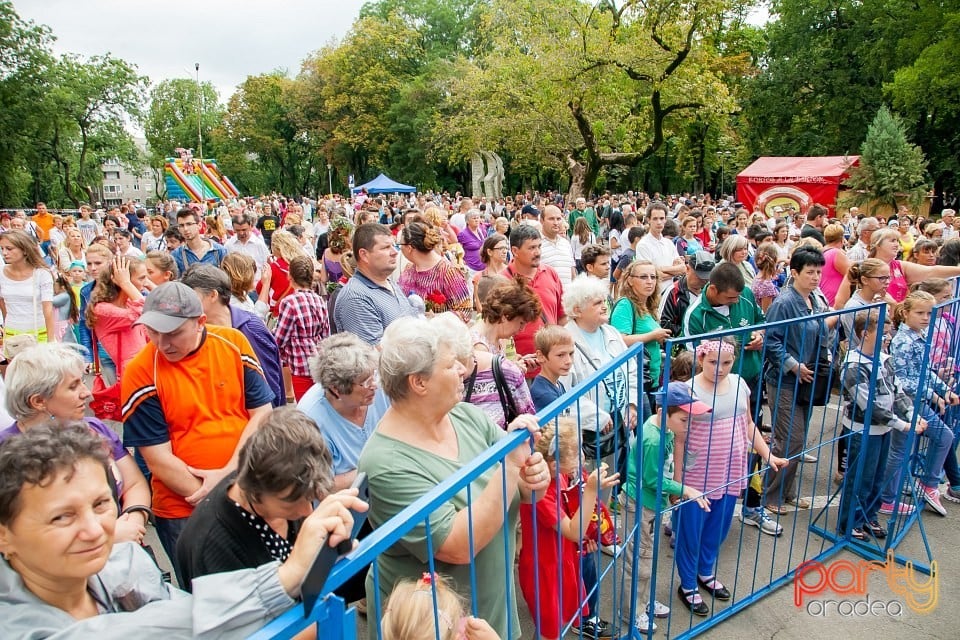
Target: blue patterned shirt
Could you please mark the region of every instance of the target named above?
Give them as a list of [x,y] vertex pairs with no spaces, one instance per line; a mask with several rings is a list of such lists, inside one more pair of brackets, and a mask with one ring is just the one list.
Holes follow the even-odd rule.
[[923,397],[927,402],[931,401],[934,391],[943,398],[948,390],[946,385],[940,378],[933,374],[932,368],[928,363],[925,379],[921,382],[921,375],[926,353],[926,341],[923,335],[908,327],[905,323],[900,325],[898,330],[891,342],[890,350],[896,375],[906,393],[915,398],[918,390],[923,389]]

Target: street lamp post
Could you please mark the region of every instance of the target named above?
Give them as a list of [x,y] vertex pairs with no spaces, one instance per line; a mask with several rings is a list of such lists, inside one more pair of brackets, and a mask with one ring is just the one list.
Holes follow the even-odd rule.
[[327,164],[328,174],[329,193],[332,197],[332,171],[333,165],[329,163]]

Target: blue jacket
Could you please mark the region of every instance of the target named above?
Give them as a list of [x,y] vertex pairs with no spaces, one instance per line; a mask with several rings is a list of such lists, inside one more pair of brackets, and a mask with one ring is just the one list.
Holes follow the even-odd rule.
[[[80,298],[79,319],[77,325],[79,341],[84,348],[84,359],[86,363],[94,363],[93,352],[93,338],[92,333],[86,322],[86,317],[87,307],[96,281],[92,281],[83,285],[80,291]],[[113,367],[113,361],[103,347],[98,343],[99,358],[102,366]]]
[[182,275],[190,265],[199,263],[202,264],[207,264],[219,267],[227,252],[225,248],[214,240],[206,239],[211,245],[211,249],[199,258],[184,244],[173,251],[171,255],[178,266],[179,272]]
[[[770,327],[766,330],[765,341],[766,360],[769,365],[766,374],[767,383],[776,385],[781,379],[784,386],[796,385],[796,375],[793,371],[801,362],[813,371],[821,349],[830,347],[827,328],[823,320],[812,320],[783,326]],[[766,314],[767,323],[801,318],[829,311],[819,296],[811,294],[813,312],[809,309],[801,294],[791,285],[787,285],[773,301]]]
[[274,337],[261,319],[254,314],[230,305],[231,321],[232,327],[244,334],[250,343],[258,359],[269,388],[274,392],[274,399],[271,406],[278,407],[286,405],[286,394],[278,345]]

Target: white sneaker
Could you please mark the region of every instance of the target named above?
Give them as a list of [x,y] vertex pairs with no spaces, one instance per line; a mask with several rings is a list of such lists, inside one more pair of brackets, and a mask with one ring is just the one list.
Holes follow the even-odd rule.
[[[656,600],[654,602],[654,618],[665,618],[669,617],[670,613],[670,608]],[[644,606],[643,611],[645,612],[649,610],[649,603]]]
[[612,557],[617,556],[620,552],[622,548],[619,544],[612,545],[601,545],[601,552],[606,555]]
[[773,536],[777,536],[781,535],[783,530],[781,525],[768,516],[765,509],[761,508],[755,510],[745,507],[743,507],[738,515],[739,519],[743,524],[753,526],[759,528],[762,532]]
[[650,620],[646,612],[638,612],[637,618],[634,625],[637,630],[641,633],[646,634],[657,629],[657,625]]

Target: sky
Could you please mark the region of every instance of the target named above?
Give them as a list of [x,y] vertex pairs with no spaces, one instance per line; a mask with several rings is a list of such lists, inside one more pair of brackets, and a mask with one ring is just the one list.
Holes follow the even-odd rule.
[[343,38],[358,15],[364,0],[164,0],[14,0],[15,9],[22,18],[47,25],[57,38],[53,49],[58,53],[72,52],[87,56],[109,53],[137,66],[139,74],[148,76],[153,83],[172,78],[196,78],[195,63],[200,63],[200,81],[211,81],[219,90],[221,102],[226,103],[236,86],[249,76],[284,68],[291,76],[297,73],[304,58],[332,40]]

